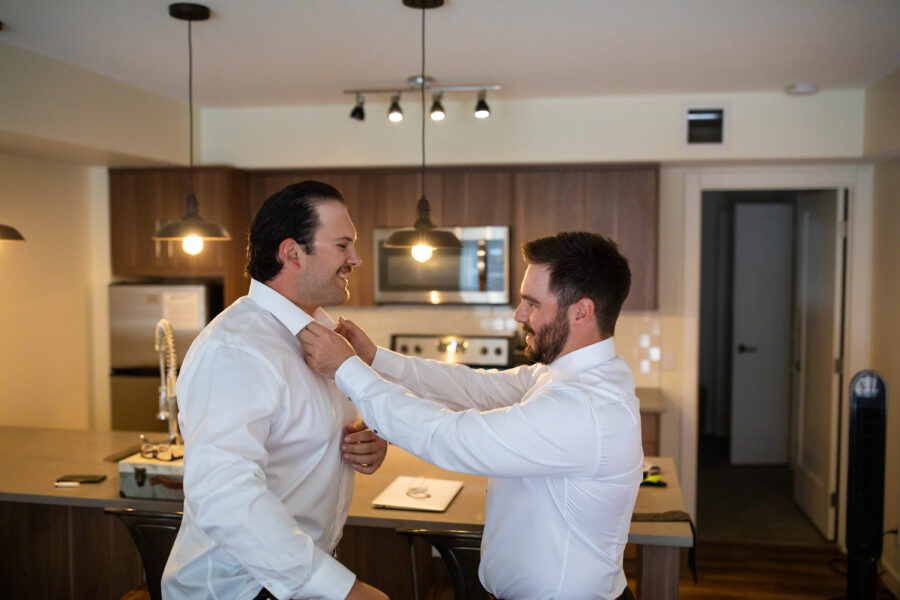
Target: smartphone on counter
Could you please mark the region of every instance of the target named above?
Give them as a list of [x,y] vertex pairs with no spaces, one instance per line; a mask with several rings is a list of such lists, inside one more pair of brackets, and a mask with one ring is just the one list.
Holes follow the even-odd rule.
[[57,487],[76,487],[83,483],[98,483],[103,481],[106,479],[106,475],[100,474],[70,474],[59,477],[54,484]]

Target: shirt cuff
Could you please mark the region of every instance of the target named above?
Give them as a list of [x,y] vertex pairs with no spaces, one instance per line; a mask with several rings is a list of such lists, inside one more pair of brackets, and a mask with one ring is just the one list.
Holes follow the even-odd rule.
[[335,374],[335,382],[341,391],[353,400],[358,399],[362,397],[362,391],[366,389],[369,385],[380,378],[378,374],[357,356],[352,356],[343,362],[337,370]]
[[[309,577],[302,588],[302,597],[340,600],[344,600],[355,582],[356,576],[347,568],[331,556],[317,547],[314,552],[312,569]],[[284,597],[271,588],[270,591],[278,597]],[[286,597],[291,597],[291,592],[286,591]]]

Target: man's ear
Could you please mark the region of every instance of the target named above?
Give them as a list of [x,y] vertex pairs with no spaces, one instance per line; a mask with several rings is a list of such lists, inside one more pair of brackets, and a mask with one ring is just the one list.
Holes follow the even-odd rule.
[[305,267],[307,255],[302,246],[295,240],[291,238],[286,238],[278,245],[278,256],[283,266],[292,268],[294,270],[299,270]]
[[580,329],[586,326],[590,326],[595,323],[594,314],[594,304],[592,300],[588,298],[582,298],[569,306],[567,310],[570,326],[575,329]]

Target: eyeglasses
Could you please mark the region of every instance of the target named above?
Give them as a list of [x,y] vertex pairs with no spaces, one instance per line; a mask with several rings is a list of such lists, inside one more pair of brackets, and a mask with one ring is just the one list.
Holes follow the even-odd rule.
[[409,484],[406,493],[407,496],[416,499],[426,499],[431,497],[431,494],[429,493],[427,484],[424,476],[420,476],[412,480]]
[[156,444],[148,442],[141,443],[140,455],[144,458],[151,458],[162,461],[172,461],[183,458],[183,446],[165,443]]

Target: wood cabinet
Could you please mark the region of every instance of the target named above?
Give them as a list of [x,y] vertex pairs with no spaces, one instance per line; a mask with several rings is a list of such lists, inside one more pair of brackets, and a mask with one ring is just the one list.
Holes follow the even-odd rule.
[[[110,173],[112,266],[114,275],[132,277],[223,278],[226,305],[246,292],[249,281],[243,276],[247,229],[265,199],[285,186],[306,179],[317,179],[335,186],[345,198],[358,231],[357,247],[364,262],[350,278],[351,306],[374,305],[373,233],[374,227],[409,227],[416,219],[416,205],[421,193],[419,168],[300,169],[244,171],[226,167],[198,167],[193,175],[202,217],[222,223],[232,235],[232,242],[210,243],[199,256],[186,255],[176,243],[151,241],[152,232],[163,222],[181,217],[190,176],[186,168],[112,169]],[[625,304],[625,310],[656,310],[657,302],[658,169],[656,165],[583,165],[569,166],[430,167],[426,174],[426,190],[434,223],[447,226],[505,225],[511,228],[511,304],[516,305],[518,287],[525,269],[520,253],[521,242],[565,230],[591,230],[613,238],[630,262],[633,276],[631,292]]]
[[[566,230],[590,230],[612,237],[629,260],[633,276],[631,293],[625,304],[625,310],[656,310],[657,303],[658,169],[656,165],[593,165],[548,167],[517,166],[479,167],[430,167],[426,175],[426,191],[433,221],[440,226],[505,225],[511,227],[511,303],[516,304],[517,290],[525,269],[520,253],[521,242]],[[410,227],[416,218],[416,205],[421,193],[419,168],[367,168],[363,169],[338,169],[255,171],[249,173],[250,212],[254,214],[268,196],[288,184],[306,179],[317,179],[335,186],[345,198],[359,234],[357,246],[364,263],[351,278],[351,305],[373,305],[373,281],[372,262],[374,255],[372,232],[375,227]]]
[[190,171],[184,168],[110,169],[110,210],[112,271],[114,275],[129,277],[216,278],[224,281],[226,305],[246,292],[248,283],[243,277],[246,232],[250,221],[246,172],[228,167],[201,167],[194,169],[194,187],[201,217],[224,225],[233,238],[230,242],[211,242],[196,256],[187,255],[176,242],[156,242],[151,239],[156,229],[165,222],[179,218],[185,213],[185,198],[190,186]]
[[[623,308],[627,310],[653,310],[657,308],[658,173],[656,166],[636,166],[536,168],[515,173],[512,244],[517,252],[523,242],[563,231],[584,230],[599,233],[616,241],[622,254],[628,259],[632,274],[632,286]],[[515,286],[521,281],[526,266],[519,256],[513,256],[511,263],[512,282]]]

